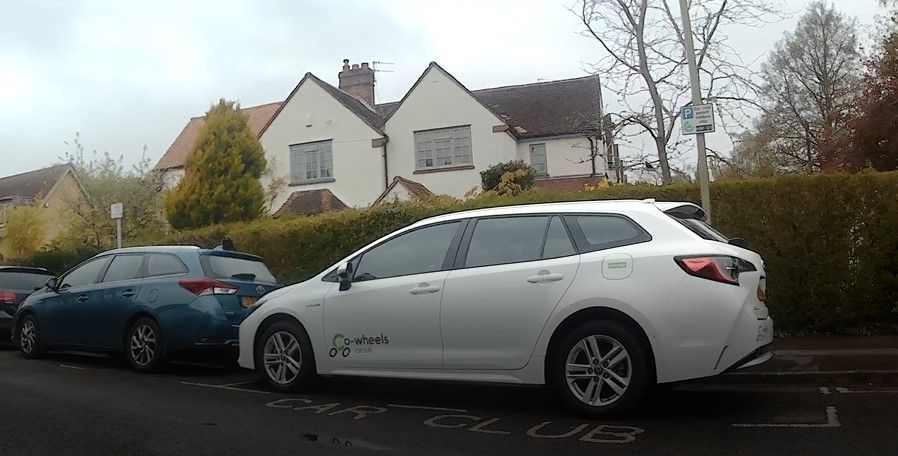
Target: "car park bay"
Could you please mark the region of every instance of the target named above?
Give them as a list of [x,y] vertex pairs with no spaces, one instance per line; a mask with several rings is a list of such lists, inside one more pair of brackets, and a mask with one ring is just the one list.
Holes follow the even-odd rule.
[[276,394],[255,381],[255,375],[232,367],[175,363],[154,374],[139,374],[105,357],[75,353],[56,353],[38,361],[24,360],[13,349],[1,349],[0,358],[0,421],[15,428],[0,440],[0,452],[5,455],[32,454],[335,454],[336,447],[352,452],[383,452],[389,454],[698,454],[770,453],[843,454],[860,447],[870,454],[895,454],[898,444],[893,428],[898,391],[895,387],[848,384],[819,385],[815,383],[784,385],[692,383],[653,396],[639,415],[616,421],[600,421],[578,418],[558,404],[552,392],[544,388],[332,377],[305,394]]

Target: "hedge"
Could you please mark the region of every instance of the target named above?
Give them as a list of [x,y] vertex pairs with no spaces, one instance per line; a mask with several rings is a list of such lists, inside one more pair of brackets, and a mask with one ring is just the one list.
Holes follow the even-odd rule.
[[[767,272],[768,304],[778,329],[789,333],[820,333],[853,334],[898,331],[898,172],[819,175],[795,175],[739,181],[714,182],[711,188],[714,225],[728,235],[747,239],[751,248],[764,256]],[[691,184],[677,184],[668,186],[624,185],[586,192],[553,192],[536,190],[514,197],[481,197],[462,202],[438,199],[425,203],[396,203],[365,210],[347,210],[315,216],[273,219],[216,226],[159,236],[141,243],[215,245],[227,234],[240,250],[260,254],[278,278],[287,284],[307,279],[359,247],[383,235],[428,216],[480,207],[541,202],[627,198],[655,198],[660,201],[698,201],[698,188]],[[53,261],[53,268],[62,271],[91,253],[83,252],[44,252],[27,262]]]

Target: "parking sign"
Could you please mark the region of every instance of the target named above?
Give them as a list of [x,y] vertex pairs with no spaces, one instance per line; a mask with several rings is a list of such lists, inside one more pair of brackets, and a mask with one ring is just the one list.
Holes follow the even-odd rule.
[[703,104],[699,105],[688,106],[681,108],[681,118],[682,134],[689,135],[714,132],[715,128],[713,110],[713,104]]

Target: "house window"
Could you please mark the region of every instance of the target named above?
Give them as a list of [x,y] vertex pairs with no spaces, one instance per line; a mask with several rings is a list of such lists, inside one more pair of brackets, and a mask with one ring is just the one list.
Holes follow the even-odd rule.
[[530,144],[530,159],[531,165],[534,169],[537,176],[544,176],[548,175],[546,153],[546,148],[544,142],[539,144]]
[[300,184],[333,181],[332,140],[318,142],[292,145],[290,147],[290,157],[291,183],[296,184]]
[[415,132],[414,135],[416,147],[416,170],[467,165],[472,165],[471,135],[470,125],[450,128]]

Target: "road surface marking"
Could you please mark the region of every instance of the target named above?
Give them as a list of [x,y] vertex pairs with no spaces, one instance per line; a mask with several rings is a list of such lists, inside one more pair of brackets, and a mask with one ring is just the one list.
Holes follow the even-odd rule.
[[180,384],[192,386],[205,387],[209,388],[229,390],[234,391],[247,392],[261,394],[272,394],[267,391],[254,390],[221,385],[217,385],[207,384],[192,382],[181,381]]
[[851,390],[847,388],[841,387],[836,387],[835,389],[838,393],[843,394],[898,394],[898,389],[880,390]]
[[83,367],[76,366],[64,364],[60,364],[57,366],[70,369],[81,370],[85,370],[85,368]]
[[220,385],[217,386],[228,387],[232,387],[242,385],[252,384],[256,382],[256,380],[249,380],[251,381],[247,381]]
[[819,387],[820,394],[829,395],[831,394],[831,390],[827,387]]
[[825,423],[762,423],[740,424],[732,424],[733,427],[771,428],[837,428],[841,425],[838,419],[837,411],[834,406],[827,406],[826,410],[827,422]]
[[388,407],[391,407],[407,409],[423,410],[432,411],[441,411],[461,413],[467,413],[469,410],[461,409],[448,408],[425,406],[410,405],[396,404],[387,404]]

